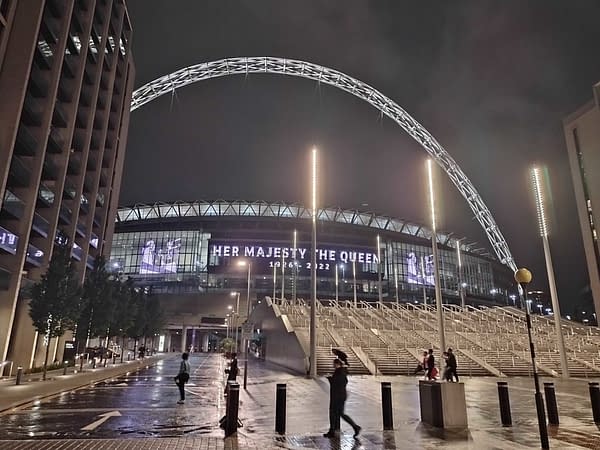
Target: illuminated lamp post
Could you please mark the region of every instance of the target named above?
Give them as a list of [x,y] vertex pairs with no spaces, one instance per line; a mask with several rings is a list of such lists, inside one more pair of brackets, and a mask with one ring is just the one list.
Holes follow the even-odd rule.
[[316,238],[317,203],[317,149],[313,147],[312,152],[312,237],[311,260],[311,277],[312,295],[310,313],[310,375],[313,379],[317,377],[317,359],[316,361],[317,347],[316,320],[317,296],[317,283],[316,260],[317,243]]
[[460,240],[456,240],[457,258],[457,274],[458,286],[461,304],[461,308],[464,310],[466,306],[465,297],[465,290],[463,285],[462,276],[462,261],[460,245]]
[[293,237],[293,269],[294,269],[293,273],[292,296],[293,303],[295,304],[297,297],[297,293],[296,295],[297,289],[296,285],[297,283],[297,273],[298,271],[296,258],[297,248],[297,232],[298,231],[294,230]]
[[[239,266],[247,266],[247,313],[246,322],[249,323],[250,307],[250,295],[251,273],[251,262],[243,260],[237,262]],[[244,345],[245,354],[244,365],[244,378],[243,387],[246,391],[247,386],[248,364],[248,357],[249,341],[246,337]]]
[[394,280],[395,286],[396,302],[398,305],[399,301],[399,297],[398,282],[398,273],[397,266],[394,266]]
[[339,292],[339,281],[338,270],[338,266],[339,265],[335,264],[335,299],[336,303],[338,302]]
[[561,363],[562,378],[569,378],[569,372],[567,358],[561,324],[561,317],[560,308],[556,286],[552,261],[548,237],[549,231],[548,223],[545,210],[545,201],[544,190],[542,184],[542,179],[543,175],[539,167],[533,167],[531,171],[534,192],[540,233],[542,239],[548,279],[554,316],[555,329]]
[[281,276],[282,280],[281,281],[281,295],[282,303],[284,299],[285,301],[285,257],[282,250],[282,259]]
[[273,300],[275,303],[276,299],[276,293],[277,273],[276,262],[273,262]]
[[353,281],[353,300],[354,306],[356,309],[357,305],[357,298],[356,279],[356,261],[354,260],[352,261]]
[[378,261],[377,265],[378,273],[378,300],[381,307],[383,303],[382,298],[382,284],[381,263],[381,254],[380,237],[381,236],[377,235],[377,255]]
[[238,292],[232,292],[231,295],[236,297],[235,321],[235,351],[237,354],[238,350],[238,343],[239,313],[239,303],[240,293]]
[[428,175],[429,195],[431,214],[432,247],[434,264],[434,272],[435,292],[437,313],[438,329],[439,342],[440,346],[440,351],[444,352],[446,349],[444,325],[441,287],[439,271],[439,261],[437,243],[437,235],[436,222],[435,205],[434,186],[432,160],[428,158],[427,163]]
[[[532,337],[531,322],[529,306],[525,310],[528,335],[534,381],[535,389],[535,399],[541,445],[542,449],[549,449],[549,443],[543,399],[540,389],[539,380],[535,362],[535,354],[534,345]],[[527,293],[527,285],[531,282],[532,276],[531,272],[525,268],[521,268],[516,271],[514,275],[515,280],[519,285],[526,304],[528,304]]]

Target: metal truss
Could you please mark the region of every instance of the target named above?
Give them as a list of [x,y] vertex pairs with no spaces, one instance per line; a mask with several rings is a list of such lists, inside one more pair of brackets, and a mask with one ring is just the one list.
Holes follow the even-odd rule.
[[[263,201],[232,201],[218,200],[216,201],[205,201],[144,204],[136,204],[130,207],[122,207],[118,209],[116,221],[120,223],[157,220],[162,221],[193,217],[203,218],[208,217],[270,217],[295,220],[312,220],[312,209],[296,204],[275,203]],[[427,240],[431,240],[431,230],[424,226],[396,218],[378,215],[374,213],[355,210],[348,210],[337,207],[318,209],[317,214],[318,220],[372,228],[376,230],[399,233]],[[478,255],[490,257],[491,255],[484,249],[476,247],[476,243],[470,243],[455,237],[450,233],[438,232],[436,237],[439,244],[450,247],[455,247],[459,242],[462,250]]]
[[330,85],[345,91],[367,102],[394,121],[425,149],[429,154],[443,169],[465,199],[485,232],[492,247],[500,262],[516,271],[516,265],[506,241],[489,210],[472,183],[450,155],[424,127],[395,102],[371,86],[339,71],[309,62],[273,57],[237,57],[202,63],[184,68],[147,83],[134,91],[131,104],[131,112],[164,94],[173,92],[174,90],[202,80],[233,75],[245,75],[253,73],[279,74],[304,78]]

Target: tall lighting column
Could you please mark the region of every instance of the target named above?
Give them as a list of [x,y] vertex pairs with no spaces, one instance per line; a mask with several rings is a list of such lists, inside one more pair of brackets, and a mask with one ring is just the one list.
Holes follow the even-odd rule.
[[434,186],[432,160],[428,158],[427,163],[430,206],[431,210],[432,248],[434,263],[434,277],[437,315],[440,350],[442,352],[446,351],[445,337],[441,288],[439,270],[439,260],[437,244],[437,233],[436,224],[435,203]]
[[282,261],[281,278],[282,276],[281,285],[281,295],[282,303],[284,299],[285,301],[285,257],[282,251]]
[[383,302],[382,299],[382,285],[381,264],[380,236],[378,234],[377,236],[377,255],[378,261],[377,265],[378,273],[378,300],[381,307]]
[[337,304],[339,297],[339,281],[338,270],[338,266],[336,263],[335,268],[335,300]]
[[549,230],[545,209],[544,189],[542,185],[543,175],[540,167],[533,167],[531,171],[534,192],[536,204],[540,234],[542,238],[548,279],[553,309],[556,336],[558,345],[561,362],[561,370],[563,378],[569,378],[569,372],[567,358],[561,324],[561,317],[560,308],[556,286],[552,261],[548,238]]
[[[250,296],[251,274],[251,262],[243,260],[238,261],[238,266],[247,266],[247,310],[246,323],[249,323],[249,318],[251,310],[250,303]],[[244,344],[245,353],[244,364],[244,376],[243,387],[246,391],[247,385],[248,365],[248,361],[249,339],[246,338]]]
[[357,298],[356,279],[356,260],[352,261],[353,279],[353,300],[354,306],[356,309],[357,305]]
[[462,262],[460,244],[460,240],[456,240],[457,258],[457,273],[458,287],[460,296],[461,304],[461,308],[464,310],[466,306],[464,288],[462,278]]
[[311,260],[311,276],[312,294],[310,314],[310,375],[313,379],[317,377],[317,363],[316,359],[317,349],[316,319],[317,297],[317,283],[316,260],[316,253],[317,249],[316,236],[317,204],[317,149],[313,147],[312,152],[312,237]]
[[292,294],[292,298],[294,305],[296,301],[296,297],[297,287],[296,288],[297,281],[297,276],[298,270],[296,257],[297,249],[297,232],[298,231],[294,230],[293,237],[293,275]]

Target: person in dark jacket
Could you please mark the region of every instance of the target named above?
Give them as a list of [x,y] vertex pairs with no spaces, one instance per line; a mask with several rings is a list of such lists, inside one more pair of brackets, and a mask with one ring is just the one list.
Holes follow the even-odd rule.
[[344,352],[338,349],[332,348],[332,355],[333,353],[336,357],[336,358],[340,360],[344,365],[349,366],[347,354]]
[[427,380],[434,380],[435,378],[434,370],[435,368],[435,359],[433,353],[433,349],[429,349],[428,352],[427,365],[426,376]]
[[344,419],[354,429],[354,438],[358,437],[361,429],[349,416],[344,413],[344,407],[347,395],[346,389],[347,381],[347,369],[343,366],[342,361],[336,358],[334,361],[334,373],[327,377],[330,384],[330,403],[329,407],[330,425],[329,431],[323,435],[326,437],[331,438],[336,436],[336,432],[340,432],[340,418]]
[[447,356],[447,368],[446,381],[453,381],[454,377],[458,383],[459,379],[457,372],[457,361],[452,349],[448,347]]

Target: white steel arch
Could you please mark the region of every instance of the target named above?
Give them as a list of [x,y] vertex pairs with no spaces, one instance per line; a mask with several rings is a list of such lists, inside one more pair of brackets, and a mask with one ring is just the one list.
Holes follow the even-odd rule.
[[275,57],[236,57],[206,62],[187,67],[156,79],[140,87],[133,92],[131,104],[131,112],[164,94],[172,92],[176,89],[200,81],[225,76],[257,73],[278,74],[305,78],[327,84],[345,91],[367,102],[394,121],[425,149],[444,170],[467,202],[485,232],[494,251],[500,261],[515,271],[516,266],[508,245],[488,208],[471,182],[458,165],[448,153],[424,127],[395,102],[371,86],[339,71],[309,62]]

